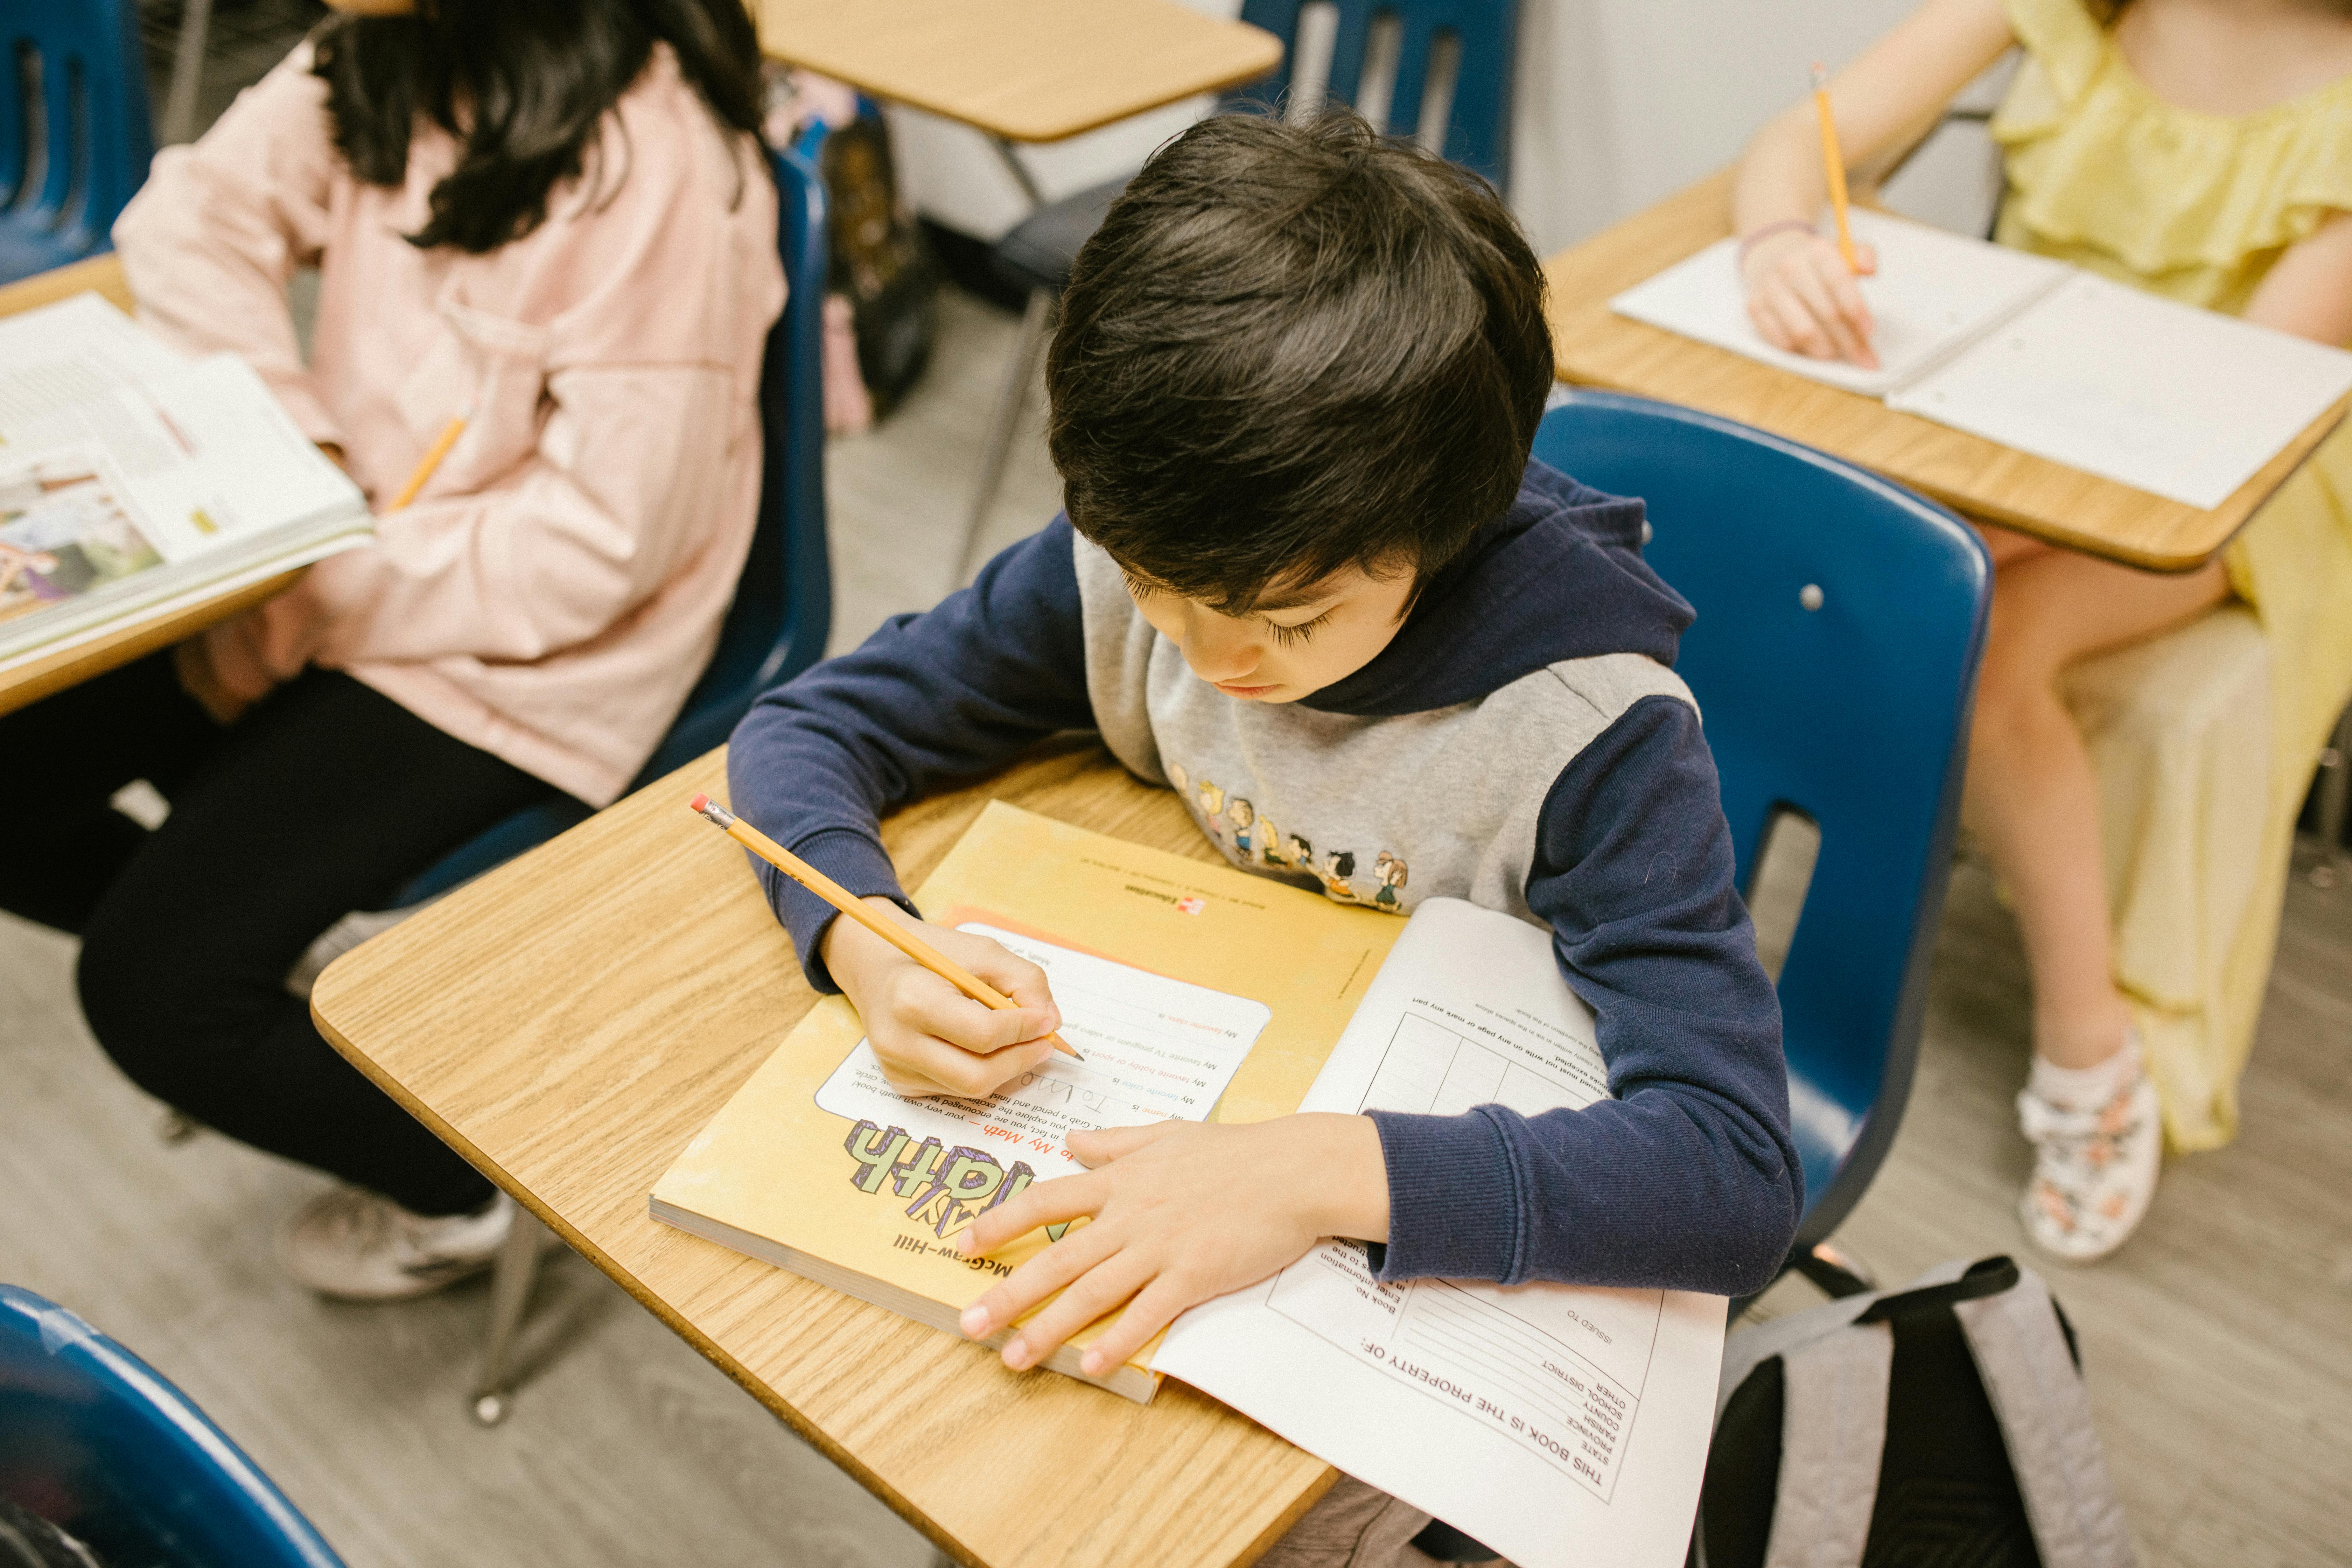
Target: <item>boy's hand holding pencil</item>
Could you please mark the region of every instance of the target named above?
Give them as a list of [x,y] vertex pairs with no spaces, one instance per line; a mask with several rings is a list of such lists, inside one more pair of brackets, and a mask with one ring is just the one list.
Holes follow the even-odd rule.
[[917,921],[887,899],[859,899],[705,796],[698,794],[688,806],[843,913],[823,938],[820,956],[857,1010],[890,1088],[904,1095],[948,1094],[975,1099],[992,1092],[1055,1051],[1083,1059],[1056,1032],[1062,1023],[1043,970],[984,938]]

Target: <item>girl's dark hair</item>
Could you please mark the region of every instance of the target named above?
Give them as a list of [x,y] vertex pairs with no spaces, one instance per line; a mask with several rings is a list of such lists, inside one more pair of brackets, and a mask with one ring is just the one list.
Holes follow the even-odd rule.
[[757,135],[761,102],[758,37],[741,0],[420,0],[415,14],[393,16],[336,16],[316,34],[314,73],[325,82],[335,144],[359,180],[397,187],[406,175],[412,133],[420,116],[449,132],[461,144],[457,164],[430,193],[428,220],[411,243],[484,253],[528,234],[544,220],[552,188],[580,174],[601,120],[641,72],[657,41],[670,45],[681,71],[723,128]]
[[1126,189],[1076,257],[1049,359],[1050,444],[1072,524],[1136,576],[1233,614],[1248,608],[1268,586],[1307,584],[1342,568],[1412,572],[1424,583],[1513,502],[1554,374],[1540,265],[1494,189],[1473,173],[1377,133],[1353,112],[1337,108],[1303,125],[1244,114],[1206,119],[1160,149]]

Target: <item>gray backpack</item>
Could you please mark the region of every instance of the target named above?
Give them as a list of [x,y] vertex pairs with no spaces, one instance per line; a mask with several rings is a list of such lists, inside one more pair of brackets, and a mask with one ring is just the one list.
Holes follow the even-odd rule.
[[1691,1552],[1696,1568],[2130,1568],[2136,1560],[2091,1420],[2072,1329],[2039,1277],[2002,1257],[1939,1266],[1902,1289],[1858,1295],[1735,1332],[1727,1344],[1715,1431]]

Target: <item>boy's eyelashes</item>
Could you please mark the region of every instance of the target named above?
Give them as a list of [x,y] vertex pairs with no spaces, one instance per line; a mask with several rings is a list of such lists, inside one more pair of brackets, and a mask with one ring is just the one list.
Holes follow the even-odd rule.
[[[1286,625],[1258,616],[1272,639],[1277,646],[1290,646],[1308,639],[1316,630],[1330,620],[1336,609],[1336,605],[1303,623]],[[1128,591],[1138,601],[1172,592],[1158,584],[1148,582],[1130,574],[1122,574]]]
[[1292,626],[1286,626],[1269,621],[1265,624],[1271,638],[1277,646],[1286,646],[1306,641],[1311,637],[1314,631],[1330,620],[1333,611],[1328,609],[1310,620]]

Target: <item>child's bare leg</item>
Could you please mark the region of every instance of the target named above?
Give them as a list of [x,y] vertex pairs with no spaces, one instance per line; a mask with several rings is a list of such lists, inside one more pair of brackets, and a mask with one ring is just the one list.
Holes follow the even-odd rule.
[[2147,1211],[2158,1184],[2162,1149],[2158,1101],[2133,1041],[2129,1010],[2114,984],[2096,783],[2084,740],[2059,696],[2058,676],[2075,658],[2153,634],[2192,616],[2226,596],[2227,582],[2218,564],[2181,577],[2157,577],[2061,550],[2011,549],[1998,567],[1988,647],[1978,695],[1964,812],[2014,892],[2034,987],[2034,1060],[2018,1103],[2021,1130],[2035,1148],[2035,1167],[2019,1199],[2020,1220],[2037,1247],[2080,1262],[2104,1257],[2124,1244]]
[[2037,1051],[2061,1068],[2084,1068],[2105,1060],[2123,1044],[2129,1016],[2112,979],[2110,932],[2095,779],[2083,738],[2058,694],[2059,672],[2077,658],[2157,633],[2193,616],[2227,596],[2226,577],[2218,563],[2179,576],[2158,575],[2045,547],[2011,552],[1997,574],[1990,634],[1976,705],[1964,814],[2015,896],[2035,991],[2034,1036]]

